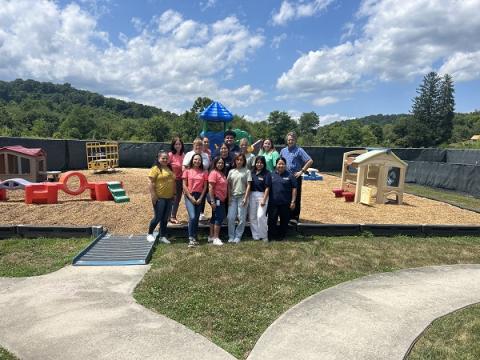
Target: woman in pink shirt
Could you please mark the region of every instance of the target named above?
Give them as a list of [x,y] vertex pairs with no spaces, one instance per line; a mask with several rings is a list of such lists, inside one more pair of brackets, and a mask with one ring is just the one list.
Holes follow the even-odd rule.
[[212,216],[210,222],[210,234],[208,238],[208,242],[213,242],[213,245],[223,245],[223,244],[219,237],[221,226],[225,217],[225,203],[227,195],[227,179],[224,173],[225,164],[223,159],[220,157],[216,157],[213,162],[213,168],[208,177],[210,201],[212,209]]
[[175,176],[176,195],[173,202],[172,207],[170,218],[170,222],[174,224],[178,224],[179,223],[176,217],[177,215],[179,204],[182,194],[182,189],[183,185],[182,178],[182,168],[183,160],[185,156],[184,149],[184,144],[179,137],[174,137],[172,140],[170,149],[172,150],[168,154],[169,159],[169,163]]
[[183,172],[183,190],[185,197],[185,203],[189,217],[188,227],[189,247],[194,247],[198,245],[197,236],[198,225],[202,201],[205,197],[207,190],[208,173],[203,168],[202,158],[200,154],[194,154],[191,159],[189,166],[190,167]]

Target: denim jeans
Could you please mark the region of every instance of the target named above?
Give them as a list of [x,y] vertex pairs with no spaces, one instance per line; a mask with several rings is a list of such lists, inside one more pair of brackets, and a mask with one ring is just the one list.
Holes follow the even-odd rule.
[[149,227],[148,234],[152,234],[156,226],[160,223],[160,227],[159,234],[160,237],[165,237],[167,232],[167,225],[170,214],[173,201],[172,199],[159,198],[154,206],[154,218],[150,221]]
[[[242,206],[241,202],[244,196],[243,194],[239,196],[232,196],[229,201],[228,214],[227,216],[228,220],[228,233],[229,239],[241,239],[245,228],[246,219],[247,211],[247,206]],[[235,224],[238,215],[239,224],[236,227]]]
[[173,202],[171,214],[171,218],[176,218],[179,205],[183,191],[183,180],[181,179],[177,180],[175,180],[176,190],[176,195]]
[[[201,203],[200,205],[195,205],[189,200],[187,196],[185,196],[185,203],[189,218],[188,225],[188,236],[196,239],[197,235],[198,226],[201,207]],[[194,192],[191,194],[196,200],[200,197],[201,193],[197,192]]]
[[210,224],[218,225],[221,226],[225,217],[225,202],[221,202],[220,200],[216,199],[216,205],[217,203],[215,210],[212,211],[212,215],[210,220]]

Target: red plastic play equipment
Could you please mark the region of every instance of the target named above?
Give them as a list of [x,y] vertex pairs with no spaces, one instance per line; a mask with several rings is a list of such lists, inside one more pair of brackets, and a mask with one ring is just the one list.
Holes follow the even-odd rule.
[[334,194],[336,198],[342,197],[343,195],[344,190],[340,188],[335,188],[333,189],[332,190],[332,191]]
[[345,202],[353,202],[355,197],[355,193],[346,191],[345,190],[342,194],[345,198]]
[[[82,194],[85,190],[90,189],[90,200],[105,201],[114,200],[106,182],[98,182],[90,183],[82,173],[75,171],[70,171],[61,175],[58,182],[41,183],[26,185],[25,188],[25,203],[30,204],[34,203],[39,204],[54,204],[58,202],[58,191],[61,190],[68,194],[75,196]],[[79,180],[79,187],[75,189],[71,189],[68,185],[68,180],[75,177]]]

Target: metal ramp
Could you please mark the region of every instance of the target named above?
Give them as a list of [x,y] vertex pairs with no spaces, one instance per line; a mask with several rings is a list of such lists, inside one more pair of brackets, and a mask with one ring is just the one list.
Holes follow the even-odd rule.
[[103,233],[98,237],[75,257],[72,262],[74,266],[110,266],[133,265],[146,265],[151,258],[155,242],[148,242],[145,235],[139,235],[121,236]]

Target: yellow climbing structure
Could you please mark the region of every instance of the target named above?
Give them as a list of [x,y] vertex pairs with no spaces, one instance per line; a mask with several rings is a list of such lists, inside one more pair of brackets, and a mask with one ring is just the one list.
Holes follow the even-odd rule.
[[118,142],[113,142],[105,141],[103,142],[86,142],[86,149],[88,170],[101,171],[113,169],[118,167],[119,157],[118,146]]

